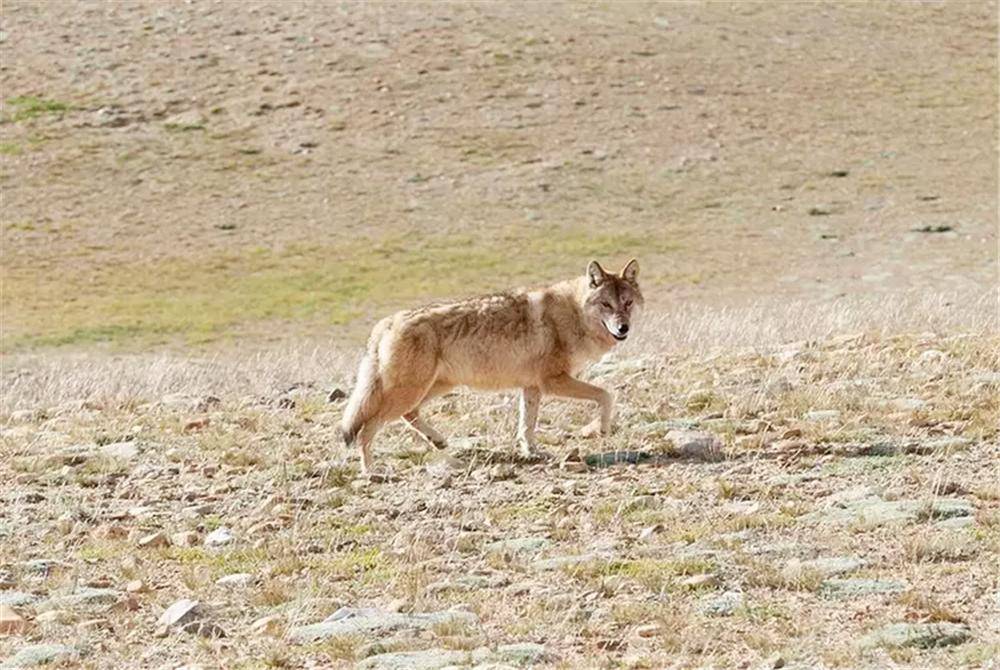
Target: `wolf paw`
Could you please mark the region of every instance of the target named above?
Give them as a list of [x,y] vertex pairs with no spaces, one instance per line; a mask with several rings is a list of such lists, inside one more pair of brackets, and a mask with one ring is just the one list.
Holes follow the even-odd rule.
[[604,429],[599,419],[598,419],[585,426],[579,433],[580,437],[587,439],[606,435],[610,433],[610,429]]

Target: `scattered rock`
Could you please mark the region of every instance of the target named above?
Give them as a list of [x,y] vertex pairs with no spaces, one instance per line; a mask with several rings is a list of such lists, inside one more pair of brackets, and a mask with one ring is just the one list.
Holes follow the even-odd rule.
[[865,564],[864,560],[848,556],[840,557],[827,557],[804,561],[794,559],[785,564],[784,573],[792,575],[808,572],[818,574],[824,577],[830,577],[853,572],[862,568]]
[[543,550],[551,545],[550,540],[542,537],[523,537],[496,541],[485,546],[486,551],[493,553],[531,553]]
[[875,594],[896,593],[904,591],[906,587],[904,583],[891,580],[886,580],[854,578],[846,579],[827,579],[820,585],[820,594],[830,598],[852,598]]
[[257,577],[255,575],[248,573],[234,573],[219,578],[215,583],[221,586],[229,586],[244,587],[252,585],[257,581]]
[[0,591],[0,605],[15,607],[26,605],[33,603],[39,599],[36,595],[20,591],[8,591]]
[[841,412],[838,410],[812,410],[814,411],[807,412],[804,417],[806,420],[820,422],[835,422],[840,420],[841,416]]
[[805,521],[815,521],[839,524],[861,523],[873,526],[879,526],[896,523],[911,523],[919,520],[934,519],[940,520],[974,515],[975,507],[965,500],[942,498],[927,502],[911,500],[900,500],[888,501],[875,497],[858,500],[804,515],[799,518]]
[[111,629],[111,625],[109,620],[105,618],[96,618],[94,619],[88,619],[77,624],[77,629],[84,632],[89,631],[107,629]]
[[807,211],[810,216],[824,216],[832,214],[833,212],[832,208],[828,205],[822,204],[820,205],[816,205],[812,207]]
[[638,539],[641,541],[648,541],[658,534],[663,532],[665,528],[663,524],[653,524],[655,525],[647,526],[640,531]]
[[482,576],[484,575],[465,575],[452,579],[447,579],[429,584],[426,588],[426,592],[430,594],[452,590],[459,591],[478,591],[483,589],[498,588],[509,584],[509,579],[503,575]]
[[670,432],[665,436],[672,444],[671,454],[677,457],[707,462],[715,462],[724,460],[725,456],[723,450],[721,441],[712,433],[696,431],[676,430]]
[[961,517],[954,517],[935,522],[934,527],[949,530],[955,530],[967,528],[975,526],[975,518],[972,516],[965,516]]
[[41,574],[48,574],[56,570],[70,567],[69,564],[53,559],[40,558],[42,559],[34,559],[20,563],[20,567],[27,572]]
[[66,623],[72,620],[72,616],[71,613],[65,610],[49,610],[38,614],[35,618],[36,623]]
[[547,651],[544,645],[529,642],[525,643],[517,643],[498,646],[492,660],[510,663],[522,667],[532,666],[550,660],[550,656]]
[[701,611],[708,616],[730,616],[743,605],[744,598],[742,593],[734,591],[727,591],[719,595],[711,597],[705,600],[702,605]]
[[235,541],[235,537],[229,529],[223,526],[218,528],[207,535],[204,541],[204,546],[209,547],[220,547],[229,545]]
[[11,607],[7,605],[0,604],[0,635],[20,635],[27,631],[29,627],[29,623],[25,620]]
[[251,624],[250,629],[251,633],[258,635],[265,635],[274,637],[278,637],[283,633],[284,627],[284,621],[282,615],[269,615],[256,620]]
[[182,599],[175,602],[163,612],[157,622],[158,626],[168,628],[175,626],[181,626],[196,620],[200,618],[203,613],[199,602],[194,600],[186,599]]
[[180,626],[180,629],[185,633],[197,635],[201,637],[213,639],[226,637],[226,633],[222,627],[216,623],[210,621],[198,620],[194,620]]
[[206,428],[210,425],[211,421],[209,417],[202,417],[188,421],[182,429],[186,432],[194,432],[202,430]]
[[888,401],[883,405],[888,409],[900,412],[908,412],[917,411],[925,408],[927,403],[921,399],[917,398],[907,398],[896,398]]
[[396,652],[379,654],[364,659],[355,666],[360,669],[381,670],[435,670],[455,666],[468,666],[470,659],[470,652],[444,649],[429,649],[421,651]]
[[534,571],[539,572],[550,571],[598,560],[602,560],[602,555],[591,553],[587,554],[565,556],[561,556],[538,560],[531,563],[531,567]]
[[115,589],[83,587],[78,587],[74,591],[65,594],[52,596],[46,601],[38,605],[39,610],[56,609],[64,609],[78,607],[88,607],[113,604],[119,600],[121,593]]
[[98,453],[105,457],[123,460],[131,460],[139,456],[140,450],[136,442],[132,441],[123,441],[103,445],[98,448]]
[[187,547],[196,546],[199,541],[199,536],[197,532],[193,531],[181,531],[170,535],[170,541],[174,546]]
[[861,646],[866,648],[879,647],[891,648],[910,647],[923,649],[948,646],[964,643],[972,637],[970,629],[964,624],[942,622],[940,623],[897,623],[888,625],[865,636],[861,642]]
[[659,624],[646,624],[638,627],[635,632],[639,637],[646,638],[654,637],[662,633],[664,628]]
[[21,648],[15,655],[3,662],[2,667],[19,668],[32,667],[56,663],[66,663],[77,660],[85,656],[88,652],[83,648],[60,644],[40,644]]
[[141,593],[146,591],[146,585],[140,580],[133,580],[126,583],[125,589],[127,593]]
[[322,622],[293,628],[289,632],[290,638],[297,642],[308,642],[346,635],[365,635],[372,636],[383,635],[400,630],[423,630],[439,624],[456,622],[461,623],[474,624],[479,621],[473,613],[462,611],[450,610],[433,613],[420,613],[408,614],[389,612],[368,608],[356,608],[342,607]]
[[170,546],[170,539],[163,531],[158,531],[143,537],[138,540],[138,547],[143,548],[160,548]]
[[331,390],[327,396],[327,402],[333,403],[347,398],[348,394],[340,388],[335,388]]

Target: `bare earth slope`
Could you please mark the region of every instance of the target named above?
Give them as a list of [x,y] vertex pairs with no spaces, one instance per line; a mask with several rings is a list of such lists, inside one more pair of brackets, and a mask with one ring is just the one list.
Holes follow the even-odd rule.
[[234,338],[258,340],[279,322],[298,332],[342,324],[355,337],[385,308],[422,299],[564,277],[594,256],[642,255],[649,292],[661,307],[679,296],[714,303],[777,295],[820,299],[901,289],[969,291],[997,282],[996,3],[828,5],[798,3],[676,4],[353,4],[172,2],[44,3],[13,1],[3,6],[2,133],[4,350],[105,341],[127,345]]

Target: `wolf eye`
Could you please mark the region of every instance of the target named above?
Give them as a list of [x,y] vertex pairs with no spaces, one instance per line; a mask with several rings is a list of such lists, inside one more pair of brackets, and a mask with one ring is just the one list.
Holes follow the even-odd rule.
[[603,307],[609,309],[613,309],[612,305],[609,302],[605,301],[601,303]]
[[625,309],[629,309],[632,305],[632,301],[630,300],[628,300],[624,302],[623,307]]

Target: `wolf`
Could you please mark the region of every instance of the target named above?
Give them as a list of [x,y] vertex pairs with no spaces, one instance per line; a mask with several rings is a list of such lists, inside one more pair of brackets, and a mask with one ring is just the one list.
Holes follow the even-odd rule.
[[546,456],[536,447],[535,430],[540,401],[544,394],[596,402],[600,415],[584,429],[584,436],[606,435],[612,430],[613,398],[607,390],[577,379],[576,375],[631,335],[633,320],[645,304],[638,283],[639,262],[632,258],[618,274],[606,272],[596,260],[589,263],[584,275],[540,289],[522,289],[399,312],[378,322],[371,333],[341,424],[345,443],[360,445],[363,474],[372,474],[372,440],[383,425],[400,418],[434,447],[445,449],[447,440],[421,417],[420,410],[430,400],[460,386],[489,390],[520,389],[517,443],[524,457]]

